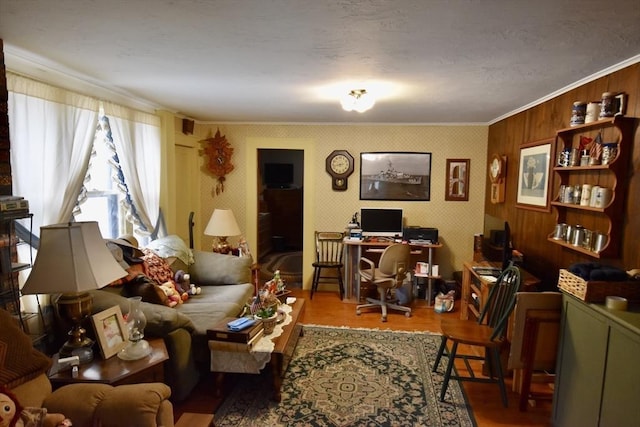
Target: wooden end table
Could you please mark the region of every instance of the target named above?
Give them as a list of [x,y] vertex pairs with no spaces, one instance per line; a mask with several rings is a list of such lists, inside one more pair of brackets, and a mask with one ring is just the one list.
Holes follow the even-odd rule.
[[[77,377],[72,377],[71,368],[48,375],[53,387],[57,388],[67,384],[78,383],[92,383],[90,382],[109,384],[115,386],[119,385],[152,382],[164,382],[164,363],[168,358],[167,350],[163,339],[158,338],[148,340],[153,352],[141,359],[133,361],[120,360],[116,355],[106,360],[96,356],[92,362],[79,365],[79,371]],[[57,353],[54,357],[54,368],[58,358]]]

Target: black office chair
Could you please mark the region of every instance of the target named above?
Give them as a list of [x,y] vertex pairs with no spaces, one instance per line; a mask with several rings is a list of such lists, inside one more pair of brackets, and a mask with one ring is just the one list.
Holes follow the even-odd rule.
[[[508,408],[506,389],[500,356],[500,351],[505,341],[508,319],[515,305],[516,295],[520,286],[520,269],[511,265],[505,269],[497,280],[492,286],[486,303],[477,322],[451,318],[445,318],[441,321],[442,341],[433,368],[433,372],[437,371],[442,355],[449,358],[441,390],[440,400],[444,401],[450,379],[479,382],[498,383],[500,388],[503,405]],[[483,360],[488,361],[489,377],[476,377],[467,360]],[[459,343],[477,347],[485,347],[484,356],[478,356],[470,354],[459,355],[457,352]],[[469,376],[452,375],[453,366],[456,358],[463,359],[468,371]],[[446,347],[448,341],[452,342],[451,350],[447,353]],[[493,375],[495,370],[497,374],[497,378]]]
[[[315,262],[313,262],[314,272],[313,281],[310,296],[311,300],[321,280],[337,280],[339,286],[340,298],[343,299],[344,295],[344,288],[342,275],[343,263],[344,234],[339,232],[320,232],[316,231],[315,235],[316,255]],[[334,275],[327,275],[322,270],[329,270],[334,272]]]

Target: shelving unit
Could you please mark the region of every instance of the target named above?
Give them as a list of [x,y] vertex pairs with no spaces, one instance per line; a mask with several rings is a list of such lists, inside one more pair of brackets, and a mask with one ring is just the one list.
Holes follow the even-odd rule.
[[[29,245],[31,255],[31,242],[22,242],[15,234],[15,221],[28,218],[30,235],[32,230],[32,213],[22,210],[0,212],[0,285],[0,306],[12,314],[26,333],[30,335],[35,346],[46,337],[43,312],[37,299],[37,312],[26,312],[21,309],[20,299],[21,295],[18,280],[18,273],[31,267],[32,255],[30,261],[26,263],[19,263],[15,261],[16,257],[17,246],[23,244]],[[37,324],[36,330],[32,330],[32,324]]]
[[574,245],[567,241],[554,239],[553,231],[548,236],[548,241],[595,258],[617,257],[620,248],[621,224],[616,224],[615,220],[622,216],[626,190],[626,179],[625,174],[627,170],[630,147],[633,142],[633,127],[636,119],[631,117],[616,116],[585,124],[558,130],[556,138],[556,155],[565,148],[579,148],[580,137],[587,137],[595,139],[599,132],[603,138],[603,143],[614,142],[618,143],[618,152],[616,158],[610,163],[606,165],[580,166],[567,167],[557,166],[552,169],[560,177],[560,185],[568,185],[572,186],[586,184],[596,185],[611,189],[612,197],[609,203],[603,208],[574,204],[560,203],[558,194],[551,203],[557,213],[557,223],[565,223],[571,225],[580,225],[590,230],[605,234],[607,238],[607,242],[600,252],[598,252]]

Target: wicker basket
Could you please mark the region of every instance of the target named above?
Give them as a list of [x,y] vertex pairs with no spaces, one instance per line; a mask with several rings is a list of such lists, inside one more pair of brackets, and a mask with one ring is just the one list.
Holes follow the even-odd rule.
[[615,282],[597,281],[587,281],[579,277],[564,269],[560,269],[558,287],[562,290],[584,301],[589,302],[600,303],[604,302],[607,296],[617,296],[626,298],[631,302],[640,302],[640,281],[634,281]]

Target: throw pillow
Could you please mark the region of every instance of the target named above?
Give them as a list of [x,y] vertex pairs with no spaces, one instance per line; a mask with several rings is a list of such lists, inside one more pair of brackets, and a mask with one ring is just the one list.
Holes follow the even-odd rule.
[[160,285],[169,281],[173,282],[174,278],[174,273],[169,265],[165,260],[150,249],[143,249],[144,254],[143,258],[145,271],[146,276],[147,276],[156,282],[156,284]]
[[251,266],[253,262],[251,257],[239,257],[232,255],[226,255],[212,252],[198,251],[194,251],[195,263],[189,267],[189,271],[191,278],[191,282],[197,285],[217,285],[232,284],[251,283]]
[[44,354],[33,348],[31,340],[20,328],[15,319],[6,310],[0,310],[0,352],[0,383],[10,389],[11,389],[30,380],[47,371],[51,365],[51,360]]

